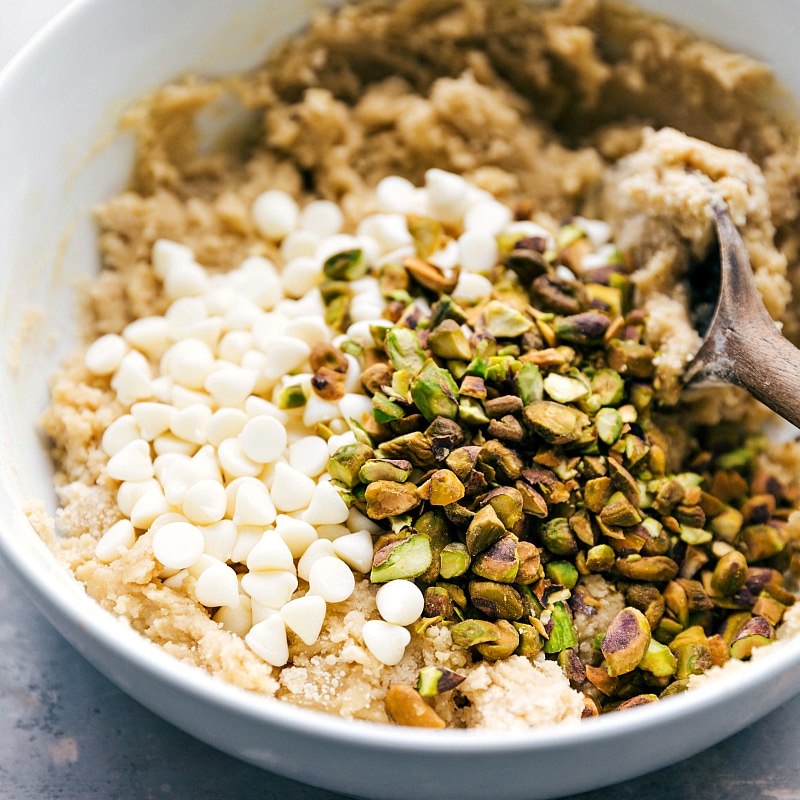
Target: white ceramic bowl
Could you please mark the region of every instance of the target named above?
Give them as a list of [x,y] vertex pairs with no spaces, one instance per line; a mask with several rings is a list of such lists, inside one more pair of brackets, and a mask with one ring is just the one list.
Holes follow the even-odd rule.
[[[0,259],[3,357],[0,366],[0,447],[3,452],[0,499],[0,552],[17,573],[40,610],[83,655],[126,692],[159,715],[211,745],[258,766],[334,791],[374,798],[539,798],[561,796],[620,781],[683,759],[747,726],[800,690],[800,640],[791,643],[724,682],[665,702],[564,727],[523,733],[437,732],[356,723],[306,711],[239,690],[172,659],[101,610],[51,555],[29,525],[22,510],[28,497],[42,497],[54,511],[51,467],[35,424],[47,401],[47,378],[68,350],[75,325],[75,284],[98,269],[90,207],[124,187],[132,159],[132,137],[113,133],[118,114],[137,97],[189,69],[217,74],[254,66],[277,39],[300,27],[313,4],[258,0],[144,0],[132,4],[110,0],[80,0],[64,11],[0,76]],[[795,97],[800,97],[797,43],[800,32],[800,5],[793,0],[761,0],[756,14],[751,0],[670,0],[669,16],[703,34],[768,61]],[[639,5],[663,13],[661,0],[645,0]]]

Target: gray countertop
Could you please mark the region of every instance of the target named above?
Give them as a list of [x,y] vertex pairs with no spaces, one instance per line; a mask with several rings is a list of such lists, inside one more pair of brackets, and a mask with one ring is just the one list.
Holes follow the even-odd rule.
[[[209,800],[221,798],[261,798],[268,800],[331,800],[338,797],[251,767],[206,746],[147,711],[104,678],[67,643],[35,609],[5,565],[0,562],[0,605],[4,609],[0,625],[0,800],[82,800],[93,797],[102,800]],[[614,787],[576,796],[577,800],[800,800],[800,700],[799,696],[745,731],[681,764]]]

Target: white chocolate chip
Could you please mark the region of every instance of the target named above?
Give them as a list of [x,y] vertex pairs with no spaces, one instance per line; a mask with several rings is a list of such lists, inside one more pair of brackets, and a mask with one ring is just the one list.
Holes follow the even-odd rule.
[[232,560],[233,549],[237,538],[237,529],[232,520],[223,519],[218,522],[200,528],[204,538],[204,552],[224,562]]
[[248,554],[246,564],[248,569],[252,572],[272,571],[276,570],[289,572],[295,574],[295,568],[292,553],[282,537],[273,530],[264,533],[261,539]]
[[247,421],[238,437],[242,449],[246,456],[255,462],[262,464],[271,463],[280,457],[283,453],[287,443],[287,436],[285,426],[279,421],[271,416],[259,415]]
[[208,442],[216,448],[221,442],[228,438],[234,438],[238,436],[246,425],[248,418],[247,414],[242,410],[237,408],[220,408],[212,414],[206,426],[206,437]]
[[310,543],[297,564],[297,575],[305,581],[309,581],[311,570],[316,561],[324,557],[331,557],[335,556],[332,542],[326,539],[318,539]]
[[136,439],[123,446],[118,452],[109,459],[106,466],[106,470],[109,476],[119,481],[142,481],[154,476],[153,466],[150,454],[150,445],[142,439]]
[[171,522],[160,527],[153,536],[152,545],[155,558],[166,568],[179,570],[192,566],[203,553],[204,541],[202,533],[196,526],[186,522]]
[[[309,524],[288,515],[277,515],[275,531],[283,540],[289,549],[294,559],[302,557],[310,545],[319,538],[316,529]],[[331,549],[328,555],[334,554]]]
[[230,607],[224,606],[220,607],[213,617],[214,622],[221,624],[224,629],[232,632],[244,639],[247,634],[253,626],[251,607],[251,597],[239,594],[238,603],[235,607]]
[[474,230],[463,233],[458,239],[459,261],[462,271],[466,273],[487,273],[495,267],[499,258],[499,249],[496,238],[492,235],[483,231]]
[[170,505],[166,500],[163,492],[160,486],[156,486],[143,494],[135,503],[130,512],[130,519],[135,528],[143,530],[148,530],[155,520],[164,514],[169,513],[172,509]]
[[393,580],[382,585],[378,590],[376,596],[376,602],[379,612],[385,621],[397,625],[404,626],[411,625],[421,616],[424,606],[424,595],[412,580]]
[[313,256],[320,239],[316,233],[306,230],[295,230],[288,234],[282,241],[280,250],[283,258],[287,262],[295,258],[306,256]]
[[140,436],[147,441],[152,441],[167,431],[174,416],[178,413],[174,407],[168,404],[156,402],[140,402],[131,406],[131,414],[136,421],[140,432]]
[[388,666],[393,666],[399,663],[405,653],[405,649],[410,641],[411,636],[407,628],[389,623],[383,620],[371,620],[364,623],[362,630],[362,637],[367,648],[377,660]]
[[289,261],[285,266],[282,272],[282,284],[285,294],[291,298],[300,298],[317,285],[323,276],[322,265],[318,260],[311,256],[299,256]]
[[151,253],[153,268],[156,275],[163,280],[174,267],[194,261],[194,253],[189,247],[171,240],[161,238],[154,242]]
[[238,438],[227,438],[220,443],[217,451],[220,464],[225,475],[230,479],[241,477],[256,477],[261,470],[262,466],[247,457],[243,450]]
[[299,218],[299,227],[305,231],[310,231],[321,237],[328,237],[339,233],[344,223],[344,216],[339,206],[328,200],[317,200],[309,203],[302,211]]
[[297,579],[293,573],[285,571],[270,571],[266,572],[249,572],[242,577],[242,587],[250,596],[271,608],[279,609],[289,601],[298,584]]
[[162,316],[148,316],[136,320],[128,324],[122,331],[122,335],[126,342],[140,351],[153,360],[158,360],[163,354],[171,343],[169,322]]
[[174,299],[201,295],[208,287],[208,277],[203,267],[194,262],[179,263],[171,268],[164,279],[164,293],[170,299]]
[[110,563],[118,558],[135,544],[136,538],[134,527],[128,519],[121,519],[109,528],[98,541],[95,547],[95,555],[98,560],[104,563]]
[[335,554],[353,569],[365,574],[371,571],[373,556],[373,544],[372,537],[368,531],[364,530],[353,533],[348,533],[333,540],[333,546]]
[[118,508],[125,516],[130,517],[133,509],[135,505],[141,497],[151,490],[160,490],[159,482],[154,478],[150,478],[139,481],[128,480],[121,483],[117,491],[116,498]]
[[344,522],[348,519],[349,510],[341,495],[331,483],[326,480],[317,484],[313,489],[313,494],[307,509],[301,516],[304,521],[313,525],[324,524],[334,524]]
[[292,443],[289,448],[289,465],[308,476],[313,478],[318,476],[326,469],[329,458],[327,444],[325,440],[318,436],[305,436]]
[[256,371],[231,365],[211,372],[205,379],[204,387],[219,405],[225,407],[242,408],[246,399],[254,390],[258,376]]
[[[306,508],[312,500],[315,490],[315,485],[314,481],[302,473],[286,464],[278,462],[275,466],[274,480],[270,489],[270,495],[275,506],[279,511],[288,512]],[[311,520],[304,520],[312,524]]]
[[259,195],[254,202],[252,208],[253,220],[259,232],[266,238],[273,241],[278,241],[294,230],[297,225],[299,210],[295,201],[288,193],[278,190],[269,190]]
[[95,340],[86,351],[84,362],[88,370],[95,375],[110,375],[118,368],[123,358],[130,349],[128,343],[120,336],[116,334],[107,334]]
[[111,380],[111,387],[115,391],[120,402],[126,405],[131,405],[137,401],[150,399],[153,395],[152,374],[149,363],[144,355],[135,350],[131,350],[121,360],[119,366]]
[[260,481],[255,480],[243,482],[236,492],[235,504],[233,514],[233,520],[237,527],[243,525],[252,525],[263,526],[270,525],[276,520],[276,509],[269,491]]
[[195,596],[200,603],[208,607],[226,606],[233,609],[240,603],[239,586],[237,576],[232,568],[222,562],[218,562],[203,571],[197,579],[195,587]]
[[207,442],[206,429],[212,414],[211,408],[203,404],[192,404],[176,412],[170,422],[170,431],[179,438],[191,443],[201,445]]
[[323,624],[327,607],[324,599],[316,595],[306,595],[302,597],[291,600],[280,609],[280,615],[286,627],[293,631],[306,645],[311,646],[318,640]]
[[212,524],[221,520],[226,512],[226,494],[225,489],[220,482],[210,479],[204,479],[193,484],[186,489],[182,499],[182,509],[185,516],[193,523],[200,525]]
[[498,235],[512,220],[512,212],[509,207],[493,199],[486,199],[478,202],[470,207],[464,215],[464,226],[467,231],[478,231],[494,236]]
[[177,383],[189,389],[196,390],[203,389],[205,380],[214,365],[214,355],[212,350],[203,340],[191,338],[178,341],[167,350],[162,358],[161,369],[171,375]]
[[353,593],[355,586],[355,580],[352,570],[345,562],[334,556],[324,556],[314,561],[309,571],[309,594],[321,596],[327,603],[337,603],[346,600]]
[[276,614],[254,625],[245,636],[245,641],[252,651],[269,664],[279,668],[288,662],[289,654],[285,625],[280,615]]

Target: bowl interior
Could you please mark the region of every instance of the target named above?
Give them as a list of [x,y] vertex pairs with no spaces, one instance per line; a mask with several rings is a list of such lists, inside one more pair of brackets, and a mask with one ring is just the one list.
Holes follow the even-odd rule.
[[[275,42],[302,25],[317,2],[288,3],[250,0],[220,3],[215,0],[163,0],[158,3],[115,3],[110,0],[77,0],[25,49],[0,76],[0,117],[14,122],[0,126],[0,260],[3,357],[0,366],[0,447],[3,453],[0,495],[0,551],[21,575],[36,602],[68,638],[134,696],[138,668],[256,722],[267,720],[303,735],[348,738],[363,748],[384,746],[418,754],[426,747],[440,754],[446,749],[498,751],[499,742],[476,734],[466,748],[464,737],[425,735],[331,720],[248,696],[177,664],[108,618],[57,563],[30,526],[23,511],[30,497],[43,499],[52,514],[56,506],[49,459],[36,422],[47,403],[48,377],[75,344],[79,312],[76,293],[97,274],[98,264],[92,206],[126,186],[133,158],[133,135],[115,128],[121,112],[140,96],[187,71],[216,75],[255,66]],[[800,6],[791,1],[763,0],[756,15],[749,0],[672,0],[668,13],[672,19],[733,48],[766,60],[792,95],[800,98],[800,70],[796,69],[796,42],[800,27]],[[728,697],[767,679],[779,681],[783,698],[792,689],[784,680],[790,666],[800,664],[800,642],[794,642],[771,664],[755,664],[751,674],[709,691],[706,699],[693,705],[710,713]],[[681,715],[688,705],[679,697],[671,708],[634,711],[622,729],[647,728],[659,713],[663,721]],[[503,746],[522,749],[575,736],[575,731],[511,737]],[[618,720],[608,719],[586,727],[575,740],[598,741],[621,730]],[[269,747],[267,755],[248,755],[239,748],[236,754],[267,767],[290,771]],[[750,706],[723,730],[728,734],[757,717]],[[666,10],[660,0],[640,0],[639,5],[658,14]],[[202,717],[183,726],[200,736]],[[685,748],[672,751],[672,761],[691,752]],[[179,710],[170,718],[181,725]]]

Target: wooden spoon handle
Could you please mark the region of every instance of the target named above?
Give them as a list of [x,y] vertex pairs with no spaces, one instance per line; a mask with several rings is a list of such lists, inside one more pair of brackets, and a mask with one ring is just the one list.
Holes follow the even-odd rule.
[[764,404],[794,425],[800,428],[800,351],[785,338],[770,319],[769,326],[748,326],[740,321],[739,326],[745,329],[735,334],[731,349],[736,353],[732,367],[734,373],[733,382],[744,388]]
[[800,428],[800,351],[783,336],[766,310],[756,285],[746,248],[738,231],[724,208],[715,206],[715,219],[722,261],[720,294],[715,314],[704,341],[686,375],[686,379],[708,379],[736,384],[745,389],[771,409],[796,426]]

